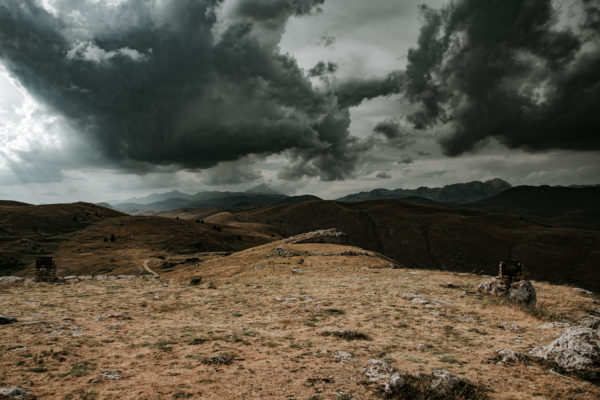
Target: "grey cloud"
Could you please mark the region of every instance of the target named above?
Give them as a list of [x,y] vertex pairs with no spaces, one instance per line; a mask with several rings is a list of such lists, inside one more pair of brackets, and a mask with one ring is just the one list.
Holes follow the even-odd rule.
[[246,158],[233,162],[223,162],[205,172],[207,178],[205,182],[210,185],[226,185],[246,183],[255,181],[263,177],[261,173],[252,167],[253,162],[254,161]]
[[393,177],[390,174],[384,171],[381,171],[376,174],[376,178],[383,179],[390,179]]
[[338,68],[337,64],[330,62],[325,62],[321,61],[308,71],[308,77],[318,77],[323,76],[327,74],[332,74],[336,72]]
[[388,141],[388,143],[393,145],[398,148],[403,149],[414,143],[412,136],[406,129],[402,127],[398,121],[394,119],[387,119],[380,122],[374,127],[373,132],[380,134],[386,137]]
[[322,35],[320,38],[319,43],[325,47],[330,47],[334,45],[336,41],[336,39],[334,36],[330,35]]
[[[257,39],[256,31],[271,32],[270,38],[276,42],[290,16],[316,12],[324,0],[268,0],[240,2],[234,13],[233,21],[216,37],[217,11],[223,0],[184,0],[166,3],[155,0],[132,0],[121,3],[113,10],[92,1],[57,1],[57,13],[49,13],[36,0],[25,0],[18,2],[0,2],[0,59],[6,68],[35,97],[66,118],[75,129],[116,165],[142,172],[170,165],[191,169],[203,169],[250,155],[286,154],[291,162],[289,178],[304,174],[327,180],[342,179],[351,175],[364,144],[348,134],[349,115],[332,94],[315,91],[292,57],[280,53],[275,45]],[[78,11],[83,22],[72,21],[73,11]]]
[[403,88],[404,78],[404,74],[399,71],[394,71],[383,77],[357,78],[345,80],[336,84],[334,88],[340,107],[350,107],[360,105],[363,101],[383,96],[388,96],[393,94],[400,93]]
[[439,124],[448,124],[451,132],[440,141],[447,155],[457,155],[475,148],[493,137],[509,147],[537,151],[555,148],[581,150],[600,149],[598,130],[600,115],[597,110],[600,99],[600,17],[598,2],[584,0],[580,3],[585,9],[585,19],[577,30],[552,28],[557,17],[551,0],[492,0],[488,1],[460,0],[436,11],[423,6],[422,12],[424,20],[417,47],[409,51],[406,75],[406,97],[422,106],[419,111],[410,115],[409,119],[416,128],[423,129]]

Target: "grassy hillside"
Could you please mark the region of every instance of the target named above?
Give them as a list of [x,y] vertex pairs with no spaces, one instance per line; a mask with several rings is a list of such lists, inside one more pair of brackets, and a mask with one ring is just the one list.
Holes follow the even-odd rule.
[[279,206],[248,211],[235,214],[239,221],[259,223],[274,227],[283,237],[317,229],[334,227],[347,233],[351,244],[379,252],[410,268],[433,268],[467,272],[480,271],[491,274],[496,272],[499,259],[515,259],[523,262],[528,273],[532,278],[557,282],[566,282],[600,292],[600,232],[546,226],[526,219],[501,215],[492,215],[482,212],[423,205],[395,200],[382,200],[360,203],[310,202],[289,206]]
[[[502,366],[488,360],[500,349],[510,349],[526,353],[532,346],[549,344],[563,328],[543,326],[549,321],[574,322],[597,308],[597,298],[560,286],[537,282],[538,306],[534,313],[474,292],[481,277],[468,274],[388,268],[389,260],[358,248],[326,244],[286,244],[275,242],[165,274],[158,280],[86,281],[56,285],[29,283],[0,287],[0,301],[18,322],[1,327],[6,339],[0,342],[0,386],[19,386],[44,399],[361,399],[385,399],[377,383],[364,376],[370,359],[380,359],[400,372],[428,374],[440,367],[473,383],[493,400],[564,399],[585,400],[600,397],[599,387],[574,376],[557,376],[548,366],[531,361]],[[278,256],[275,249],[280,246],[301,256]],[[338,337],[330,332],[354,330],[353,336]],[[190,277],[202,277],[200,284],[190,285]]]

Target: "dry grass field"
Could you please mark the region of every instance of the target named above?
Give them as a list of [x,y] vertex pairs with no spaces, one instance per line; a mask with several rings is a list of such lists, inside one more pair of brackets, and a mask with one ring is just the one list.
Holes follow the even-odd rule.
[[[364,369],[369,359],[378,358],[400,371],[416,374],[443,368],[485,388],[491,399],[600,399],[600,388],[576,377],[555,375],[548,367],[531,361],[508,366],[490,363],[487,358],[497,350],[508,349],[526,352],[535,345],[548,345],[563,329],[539,327],[549,321],[574,321],[600,306],[597,297],[578,293],[571,288],[536,282],[538,308],[529,311],[474,293],[482,277],[470,274],[389,268],[390,260],[358,248],[326,244],[285,244],[274,242],[161,275],[159,280],[140,278],[128,280],[86,281],[57,284],[28,283],[0,286],[0,312],[18,318],[18,322],[0,327],[0,387],[16,385],[29,390],[42,399],[381,399],[377,386],[365,378]],[[324,334],[327,330],[350,329],[357,331],[355,341]],[[352,358],[341,360],[339,351],[349,352]],[[278,245],[289,253],[277,255]],[[190,283],[193,277],[202,277],[201,282]]]

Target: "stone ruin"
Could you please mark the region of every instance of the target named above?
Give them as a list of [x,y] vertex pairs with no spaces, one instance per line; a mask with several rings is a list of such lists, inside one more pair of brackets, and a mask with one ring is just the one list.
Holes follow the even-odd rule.
[[54,261],[53,257],[43,256],[45,257],[37,257],[36,259],[35,282],[54,282],[58,281],[57,272],[57,267]]
[[481,282],[478,288],[479,292],[498,297],[504,296],[516,303],[528,305],[535,305],[537,299],[536,292],[530,281],[524,279],[523,271],[523,267],[520,262],[512,261],[501,261],[499,265],[499,275],[488,281]]

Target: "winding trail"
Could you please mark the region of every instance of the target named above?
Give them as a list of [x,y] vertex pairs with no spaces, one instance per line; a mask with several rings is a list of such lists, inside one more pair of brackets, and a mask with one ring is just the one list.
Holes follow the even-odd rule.
[[160,276],[155,272],[148,266],[148,262],[152,261],[149,259],[148,259],[144,261],[143,266],[144,269],[153,275],[153,277],[157,278]]

